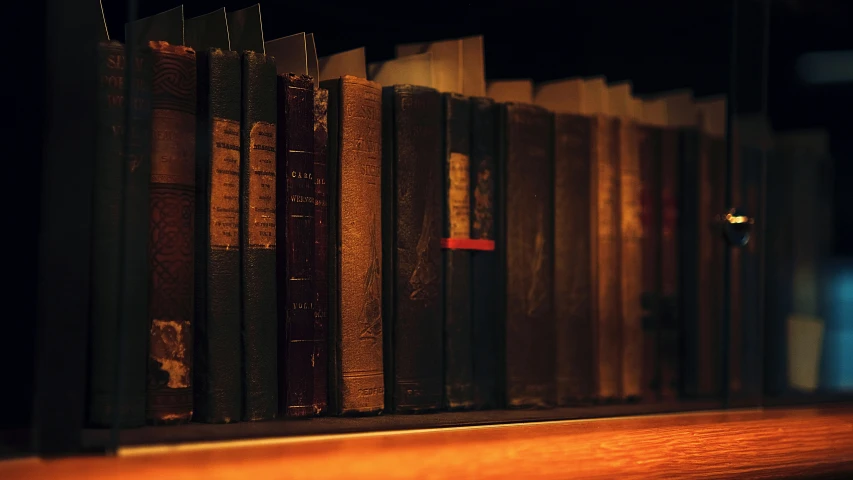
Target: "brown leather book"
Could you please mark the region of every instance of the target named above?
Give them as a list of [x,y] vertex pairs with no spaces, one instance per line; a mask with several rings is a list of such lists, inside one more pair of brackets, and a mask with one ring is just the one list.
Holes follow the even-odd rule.
[[555,166],[554,249],[554,291],[557,347],[557,400],[559,405],[569,405],[587,401],[592,398],[595,382],[592,312],[591,296],[590,227],[590,175],[594,120],[586,116],[561,113],[555,116],[555,131],[554,156]]
[[511,407],[547,407],[556,404],[556,330],[554,318],[553,209],[553,114],[541,107],[519,103],[507,103],[502,105],[503,144],[501,158],[501,176],[505,213],[502,220],[500,248],[503,256],[505,326],[503,331],[505,342],[505,386],[506,404]]
[[595,342],[596,329],[593,322],[591,240],[591,171],[596,138],[595,118],[581,114],[584,80],[579,78],[557,80],[537,85],[535,96],[536,104],[556,112],[554,120],[554,299],[556,334],[557,405],[572,405],[586,403],[595,397],[597,370]]
[[279,334],[279,411],[288,416],[301,417],[314,415],[314,368],[320,368],[314,361],[315,330],[314,319],[315,286],[314,281],[314,146],[314,82],[308,75],[283,74],[278,77],[278,114],[277,185],[277,211],[280,215],[277,225],[277,263]]
[[327,191],[328,111],[329,91],[318,87],[314,93],[314,177],[315,193],[314,224],[315,241],[314,273],[315,277],[314,334],[314,391],[313,404],[316,414],[323,414],[328,408],[328,302],[329,298],[328,279],[328,201]]
[[621,82],[608,86],[608,110],[618,124],[618,177],[619,271],[621,357],[621,397],[630,400],[638,400],[643,394],[644,337],[642,325],[643,311],[642,305],[643,283],[643,247],[645,231],[642,221],[641,192],[641,169],[638,152],[637,129],[638,113],[632,96],[630,82]]
[[432,88],[409,85],[383,87],[383,223],[383,268],[385,272],[383,293],[386,388],[386,404],[393,412],[421,412],[440,408],[444,389],[443,366],[442,281],[441,241],[442,235],[442,164],[444,157],[442,150],[442,115],[441,94]]
[[329,410],[335,414],[358,414],[377,413],[384,408],[382,304],[382,251],[381,144],[381,85],[355,76],[346,76],[321,82],[321,86],[329,91],[328,110],[328,161],[327,165],[328,247],[329,387]]
[[178,423],[190,421],[193,409],[192,380],[192,334],[194,310],[194,223],[195,191],[196,79],[196,55],[191,48],[152,41],[149,45],[153,51],[152,120],[150,204],[151,225],[149,251],[151,282],[149,313],[150,321],[147,420],[152,423]]

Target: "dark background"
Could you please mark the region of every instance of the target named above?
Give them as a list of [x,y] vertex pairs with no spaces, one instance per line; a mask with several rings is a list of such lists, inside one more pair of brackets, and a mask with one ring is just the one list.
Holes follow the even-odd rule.
[[[543,81],[573,76],[605,74],[611,80],[632,79],[636,93],[642,94],[678,88],[692,88],[698,96],[728,92],[733,33],[733,2],[729,0],[593,0],[535,1],[518,0],[486,2],[389,2],[388,6],[357,2],[260,1],[266,40],[304,31],[314,32],[319,56],[365,46],[369,62],[391,58],[395,44],[484,34],[487,79],[524,78]],[[807,86],[796,77],[795,62],[802,52],[853,49],[853,8],[849,0],[771,0],[769,56],[768,113],[774,130],[821,127],[830,131],[836,167],[836,254],[853,255],[853,209],[847,208],[853,201],[848,186],[853,178],[853,143],[849,137],[853,121],[847,112],[853,105],[853,83],[834,86]],[[760,112],[764,47],[764,0],[738,0],[736,30],[736,113]],[[130,16],[127,0],[102,0],[110,36],[123,40],[124,23]],[[229,11],[256,4],[257,0],[209,2],[188,0],[184,2],[185,19],[207,13],[221,4]],[[180,5],[179,0],[138,0],[137,18],[149,16]]]

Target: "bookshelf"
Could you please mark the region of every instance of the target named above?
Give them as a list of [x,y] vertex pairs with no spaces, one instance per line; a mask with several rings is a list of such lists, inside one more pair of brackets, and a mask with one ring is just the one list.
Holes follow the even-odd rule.
[[5,479],[44,478],[63,480],[114,478],[251,478],[328,479],[339,478],[528,478],[713,478],[842,478],[853,472],[849,451],[853,450],[853,410],[849,407],[822,407],[717,411],[589,420],[544,422],[491,426],[446,428],[337,435],[321,435],[253,441],[167,446],[127,447],[115,457],[82,457],[51,460],[23,459],[0,463],[0,477]]
[[[24,390],[11,409],[27,420],[13,420],[3,430],[4,455],[19,457],[31,452],[34,444],[42,455],[87,454],[86,458],[45,462],[33,460],[0,460],[0,478],[32,475],[74,478],[75,472],[121,471],[129,476],[165,472],[179,476],[222,468],[221,477],[239,473],[238,464],[258,472],[293,469],[309,461],[329,463],[328,475],[334,474],[361,455],[366,463],[350,463],[367,470],[371,458],[402,476],[416,477],[427,470],[403,470],[405,459],[434,456],[444,463],[446,477],[473,471],[496,474],[540,470],[543,476],[558,476],[571,459],[583,459],[581,473],[601,474],[621,472],[639,476],[659,467],[674,474],[689,471],[711,474],[728,472],[799,473],[820,474],[851,466],[835,454],[848,447],[845,428],[850,426],[852,397],[831,392],[793,393],[784,389],[747,398],[715,396],[711,398],[564,407],[546,410],[495,410],[292,420],[222,425],[198,424],[121,430],[116,441],[121,451],[135,452],[133,460],[102,458],[116,439],[109,430],[87,428],[84,423],[86,342],[85,304],[70,291],[48,304],[28,305],[24,317],[35,319],[39,308],[60,320],[47,326],[18,321],[9,333],[25,358],[36,358],[15,371],[11,382]],[[67,253],[86,249],[77,234],[89,226],[85,199],[74,193],[91,183],[85,164],[69,164],[64,152],[72,151],[82,159],[92,155],[92,88],[73,72],[93,68],[92,61],[70,46],[89,40],[70,25],[92,25],[91,12],[75,8],[66,0],[48,0],[48,9],[64,15],[52,15],[38,33],[47,46],[46,62],[34,71],[41,80],[30,87],[38,104],[23,119],[36,125],[43,110],[59,128],[28,131],[27,143],[45,146],[45,164],[38,158],[26,165],[24,174],[37,178],[48,170],[64,173],[42,193],[41,213],[64,217],[64,227],[40,232],[32,215],[19,222],[33,239],[17,261],[29,260],[16,268],[32,277],[21,285],[23,298],[36,298],[37,270],[32,267],[40,239],[42,250],[55,252],[53,269],[40,272],[53,283],[78,284],[87,280],[85,259]],[[631,80],[638,95],[653,95],[690,85],[698,96],[726,90],[727,38],[722,25],[701,25],[689,37],[713,37],[701,52],[678,52],[675,46],[666,47],[668,61],[688,61],[693,53],[704,59],[688,71],[671,67],[671,77],[655,81],[640,50],[671,41],[673,31],[657,28],[654,38],[644,38],[640,46],[598,45],[599,55],[568,54],[563,69],[545,66],[544,55],[531,55],[533,36],[520,43],[506,36],[508,8],[471,9],[476,21],[469,28],[447,21],[441,38],[486,33],[486,69],[497,78],[532,77],[539,82],[573,74],[587,76],[607,73],[611,78]],[[413,22],[412,29],[397,33],[382,22],[403,22],[399,16],[330,7],[331,23],[323,23],[321,7],[299,7],[307,22],[299,27],[292,17],[283,25],[273,27],[277,9],[264,18],[276,34],[314,29],[321,55],[367,44],[370,61],[391,58],[394,44],[435,39],[430,26],[443,21],[434,11]],[[557,20],[549,19],[544,51],[557,56],[570,42],[603,41],[607,31],[559,34]],[[754,83],[756,52],[743,50],[741,105],[752,106],[760,95]],[[258,442],[241,448],[246,458],[240,459],[203,444],[236,440]],[[609,24],[602,16],[615,2],[595,8],[575,2],[580,17],[595,18],[595,27]],[[800,96],[790,102],[779,102],[779,92],[770,95],[789,118],[807,115]],[[625,19],[640,12],[635,5],[613,19],[613,27],[636,33],[644,28]],[[703,1],[694,16],[724,18],[730,9]],[[726,436],[736,435],[743,454],[723,465],[719,455],[728,455]],[[400,461],[363,439],[378,439],[384,445],[402,439]],[[761,2],[743,1],[744,24],[758,22]],[[785,353],[778,350],[760,366],[775,379]],[[170,450],[144,450],[151,445],[168,445],[208,452],[182,458]],[[770,443],[787,441],[779,431],[799,437],[803,446],[770,451]],[[143,2],[140,11],[147,15],[176,5],[175,1]],[[544,8],[521,12],[516,20],[533,21],[556,13]],[[778,7],[773,18],[790,28],[791,14]],[[682,467],[670,464],[657,451],[688,459]],[[709,442],[702,448],[691,442],[673,442],[701,434]],[[778,278],[791,279],[793,268],[773,265]],[[687,12],[680,8],[653,24],[660,26]],[[204,13],[202,2],[187,3],[188,15]],[[279,441],[294,449],[284,454],[267,448]],[[607,64],[603,59],[620,51],[627,61]],[[785,335],[779,328],[764,333],[775,341]],[[766,411],[728,411],[758,405],[769,407]],[[349,35],[361,21],[370,32]],[[342,449],[338,453],[323,453],[317,445]],[[525,461],[509,466],[504,458],[524,457]],[[838,16],[840,12],[820,13],[817,7],[809,14]],[[473,470],[452,470],[466,461]],[[225,2],[228,10],[248,5]],[[73,122],[68,121],[68,111],[77,112]],[[49,90],[48,102],[38,89]],[[773,462],[790,470],[774,470]],[[114,20],[127,12],[107,15]],[[633,452],[631,442],[643,445]]]

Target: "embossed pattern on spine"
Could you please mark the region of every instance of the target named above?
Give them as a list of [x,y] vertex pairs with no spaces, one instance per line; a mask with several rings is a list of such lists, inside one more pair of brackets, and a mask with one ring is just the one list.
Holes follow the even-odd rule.
[[197,52],[198,101],[198,126],[196,144],[196,207],[197,211],[194,358],[194,421],[215,423],[228,423],[241,420],[242,411],[240,309],[240,279],[239,274],[240,252],[239,230],[240,210],[240,157],[241,153],[240,124],[241,69],[239,53],[217,49]]
[[384,249],[386,270],[390,276],[385,288],[386,302],[386,360],[390,360],[386,373],[386,402],[395,412],[413,412],[437,409],[441,406],[443,389],[443,330],[441,321],[443,298],[441,286],[442,268],[440,242],[442,231],[442,187],[441,166],[443,159],[441,144],[442,107],[440,94],[433,89],[408,85],[384,87],[383,126],[388,144],[383,157],[386,185],[384,203],[395,213],[382,227],[390,229],[385,238],[391,237],[391,247]]
[[530,105],[513,103],[504,105],[506,128],[504,167],[506,178],[506,240],[505,244],[506,266],[506,400],[509,407],[547,407],[556,404],[556,341],[553,302],[553,148],[553,115],[544,109]]
[[[492,408],[497,406],[500,397],[498,382],[500,358],[498,324],[499,310],[498,251],[474,251],[472,255],[472,329],[474,362],[473,369],[475,400],[475,408]],[[491,99],[480,97],[472,98],[470,178],[471,194],[471,238],[496,240],[496,220],[498,216],[497,167],[498,108]]]
[[621,340],[621,396],[630,399],[637,399],[642,396],[643,355],[642,304],[641,305],[643,260],[642,247],[644,232],[642,221],[640,188],[641,174],[637,148],[636,125],[627,119],[617,119],[619,153],[618,176],[619,187],[617,200],[619,233],[619,265],[621,320],[620,336]]
[[[93,197],[92,289],[90,334],[91,348],[88,419],[91,424],[99,426],[112,425],[117,409],[120,426],[138,426],[145,422],[145,390],[147,311],[147,234],[149,222],[148,185],[150,179],[151,65],[150,50],[143,48],[133,54],[133,82],[124,83],[130,68],[125,47],[116,41],[99,45],[99,87],[98,138]],[[116,381],[117,355],[123,355],[121,405],[115,405]],[[123,281],[125,285],[121,299],[119,287]],[[123,331],[125,335],[119,340],[118,331]],[[127,108],[130,112],[128,124]]]
[[330,400],[336,413],[347,414],[380,412],[384,407],[382,300],[382,199],[381,195],[382,153],[381,116],[382,101],[380,84],[350,75],[321,83],[329,92],[328,125],[329,129],[328,184],[329,206],[329,270],[330,371]]
[[[444,407],[452,409],[470,408],[473,404],[473,370],[471,300],[471,251],[465,250],[447,249],[442,252],[444,259],[444,338],[445,380]],[[469,239],[471,234],[470,197],[470,104],[467,98],[452,94],[443,94],[444,116],[445,125],[444,132],[444,234],[447,239]]]
[[614,119],[598,116],[595,120],[595,152],[593,156],[593,183],[594,192],[592,199],[593,234],[592,238],[594,278],[594,319],[596,330],[597,397],[604,402],[619,397],[621,388],[620,322],[621,312],[620,308],[618,248],[618,193],[619,183],[618,170],[619,140],[618,125]]
[[555,117],[555,144],[554,159],[555,163],[554,258],[554,282],[557,366],[557,400],[559,405],[568,405],[590,400],[593,394],[594,382],[594,327],[592,323],[592,296],[590,250],[590,209],[592,146],[592,120],[588,117],[557,113]]
[[314,243],[315,247],[314,266],[315,295],[314,316],[314,360],[313,405],[315,414],[319,415],[326,411],[328,402],[328,357],[327,353],[328,339],[328,253],[328,227],[327,176],[326,171],[328,139],[328,91],[319,87],[314,94],[314,184],[315,188],[314,211]]
[[313,416],[314,348],[315,341],[314,326],[314,146],[313,123],[314,85],[311,77],[286,74],[278,77],[279,105],[279,117],[278,134],[281,140],[277,156],[277,170],[282,173],[277,177],[278,209],[285,216],[277,226],[277,266],[279,318],[279,359],[280,375],[279,392],[280,410],[288,416]]
[[246,50],[242,55],[241,170],[241,261],[243,400],[243,419],[248,421],[274,419],[278,412],[277,336],[278,332],[276,269],[277,183],[277,111],[276,70],[274,58]]
[[163,42],[150,42],[154,57],[152,91],[152,155],[150,194],[150,243],[151,287],[149,312],[150,320],[147,421],[154,423],[180,423],[189,421],[192,415],[192,330],[194,311],[194,230],[195,196],[196,63],[195,53],[192,49]]

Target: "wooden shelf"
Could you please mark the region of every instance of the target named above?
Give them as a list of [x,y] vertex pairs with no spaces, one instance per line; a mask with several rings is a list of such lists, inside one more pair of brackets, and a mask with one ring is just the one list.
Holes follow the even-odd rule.
[[535,478],[673,478],[718,476],[726,478],[831,477],[853,475],[853,406],[848,404],[822,407],[716,411],[613,418],[332,435],[316,435],[223,442],[129,447],[120,450],[116,457],[92,456],[50,460],[24,459],[0,462],[0,478],[7,480],[28,478],[73,479],[121,478],[125,479],[180,478],[241,479],[280,478],[317,480],[323,478]]

